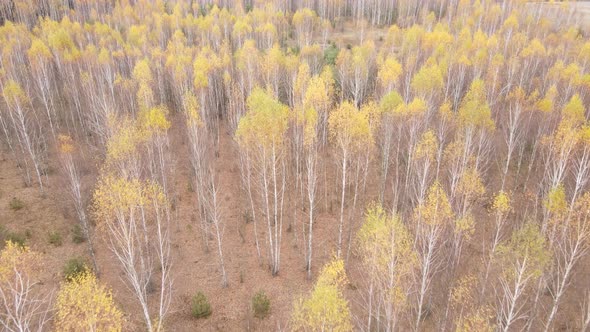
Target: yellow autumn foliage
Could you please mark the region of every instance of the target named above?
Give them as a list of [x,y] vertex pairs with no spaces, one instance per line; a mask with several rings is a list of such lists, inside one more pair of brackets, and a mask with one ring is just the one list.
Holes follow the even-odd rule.
[[62,283],[57,298],[56,304],[55,331],[71,332],[78,331],[113,332],[122,331],[124,319],[123,314],[115,304],[113,300],[111,292],[104,286],[99,284],[94,275],[90,272],[85,272],[77,275],[69,282]]
[[26,276],[33,278],[40,272],[41,264],[41,258],[38,253],[32,251],[26,246],[21,246],[21,245],[11,241],[6,241],[5,246],[0,253],[0,288],[9,289],[8,287],[4,288],[2,285],[6,283],[11,284],[19,280],[14,278],[18,275],[22,278]]
[[424,159],[434,160],[435,156],[438,149],[438,141],[433,131],[429,130],[424,132],[421,137],[416,147],[413,157],[415,160]]
[[510,211],[511,207],[511,201],[510,197],[506,192],[502,191],[499,191],[494,197],[492,204],[492,209],[495,213],[503,215]]
[[59,136],[58,134],[59,149],[60,153],[67,154],[71,154],[74,150],[74,143],[72,139],[69,135],[65,135],[61,134]]
[[278,101],[267,92],[259,88],[255,88],[247,99],[248,112],[241,118],[236,131],[236,138],[241,147],[252,148],[259,146],[264,149],[281,148],[285,139],[285,134],[288,128],[289,112],[288,107]]
[[363,223],[357,234],[357,249],[368,273],[367,277],[374,279],[378,285],[381,285],[386,294],[386,298],[396,307],[403,308],[408,305],[407,290],[412,281],[413,272],[419,262],[413,246],[413,237],[409,230],[398,215],[388,215],[380,204],[373,203],[368,206]]
[[486,99],[486,94],[485,85],[483,81],[479,79],[472,81],[472,83],[469,90],[461,102],[459,109],[459,123],[465,127],[473,127],[493,131],[495,128],[495,124],[492,118],[491,111]]
[[138,116],[139,118],[139,123],[146,136],[150,136],[154,134],[163,134],[170,128],[171,124],[167,117],[168,111],[167,107],[163,105],[160,105],[149,109],[141,111]]
[[516,271],[523,266],[525,270],[519,278],[530,278],[535,279],[540,276],[551,261],[551,252],[548,247],[547,241],[538,226],[532,222],[527,222],[523,227],[513,232],[512,237],[498,247],[498,257],[503,267],[503,273],[506,279],[512,281],[519,277]]
[[438,181],[432,184],[428,191],[426,199],[424,203],[415,208],[415,215],[420,217],[421,221],[430,226],[438,226],[443,225],[448,222],[453,218],[454,214],[448,199],[448,197],[441,185]]
[[338,332],[352,331],[353,329],[350,310],[348,306],[348,302],[344,297],[342,290],[347,282],[347,278],[344,268],[344,261],[340,259],[335,259],[324,266],[309,297],[296,300],[291,318],[292,331],[315,331],[322,330]]
[[372,146],[374,140],[369,120],[369,113],[362,112],[349,102],[343,102],[338,108],[330,113],[328,121],[330,138],[338,147],[344,151],[348,151],[357,152]]

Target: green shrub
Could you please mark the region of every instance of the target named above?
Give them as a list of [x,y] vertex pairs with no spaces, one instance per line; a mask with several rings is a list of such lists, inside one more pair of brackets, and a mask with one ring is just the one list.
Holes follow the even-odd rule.
[[72,242],[76,243],[77,244],[82,243],[87,240],[86,239],[81,226],[77,224],[72,228]]
[[252,307],[254,314],[255,317],[262,319],[264,318],[269,314],[270,310],[270,301],[264,292],[265,291],[260,291],[254,295],[252,299]]
[[242,214],[242,216],[246,224],[247,224],[253,221],[253,219],[251,213],[248,211],[244,211]]
[[331,44],[325,49],[324,54],[324,58],[325,62],[329,65],[334,65],[337,57],[339,53],[339,49],[337,48],[335,44]]
[[78,275],[87,271],[88,269],[87,265],[84,259],[80,257],[76,257],[68,260],[64,266],[63,271],[64,278],[68,281],[72,280]]
[[5,241],[10,241],[20,246],[20,247],[24,247],[26,242],[26,240],[27,238],[25,234],[19,233],[8,232],[5,237]]
[[194,318],[203,318],[207,317],[211,315],[211,307],[209,302],[205,295],[201,292],[197,292],[195,296],[193,296],[191,306],[191,313]]
[[13,197],[10,202],[9,205],[10,209],[14,211],[17,211],[22,209],[25,207],[25,203],[21,200],[15,197]]
[[5,240],[7,233],[6,229],[3,224],[2,226],[0,223],[0,247],[2,247],[5,241]]
[[57,231],[50,231],[48,235],[48,241],[51,245],[52,244],[57,247],[62,245],[62,238],[61,234]]

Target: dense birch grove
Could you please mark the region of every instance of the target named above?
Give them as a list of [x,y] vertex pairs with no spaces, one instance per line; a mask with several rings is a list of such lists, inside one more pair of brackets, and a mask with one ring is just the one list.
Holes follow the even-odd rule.
[[[174,258],[174,227],[188,218],[198,235],[192,239],[216,267],[219,293],[244,281],[233,278],[230,233],[236,223],[250,224],[246,251],[259,263],[246,269],[263,269],[275,279],[286,275],[284,249],[294,246],[304,288],[292,290],[291,310],[273,329],[304,331],[542,331],[588,329],[590,319],[588,276],[590,237],[590,42],[575,10],[567,3],[540,5],[524,1],[410,0],[291,0],[197,1],[179,0],[45,1],[11,0],[0,3],[0,152],[17,164],[24,186],[36,188],[42,197],[65,194],[62,203],[84,236],[89,271],[55,289],[35,281],[46,254],[8,240],[0,256],[0,326],[7,331],[83,330],[102,331],[139,330],[164,331],[181,306],[175,283],[176,266],[186,264]],[[228,200],[228,187],[220,154],[228,155],[236,165],[236,190]],[[101,273],[117,274],[120,285],[104,285]],[[108,249],[108,267],[97,262],[96,252],[103,247]],[[189,200],[194,218],[182,214],[176,204]],[[185,158],[190,169],[182,179],[178,160]],[[132,298],[133,307],[117,307],[119,297]],[[60,177],[62,188],[50,187],[50,177]],[[234,208],[241,214],[238,221],[228,219]]]

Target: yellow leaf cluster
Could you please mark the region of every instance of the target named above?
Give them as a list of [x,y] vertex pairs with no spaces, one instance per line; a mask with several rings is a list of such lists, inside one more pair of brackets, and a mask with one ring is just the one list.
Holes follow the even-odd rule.
[[292,20],[293,25],[298,26],[305,24],[309,24],[312,23],[311,21],[317,18],[317,14],[312,10],[308,8],[301,8],[303,9],[298,9],[294,14]]
[[248,22],[247,17],[241,17],[236,20],[236,21],[233,26],[233,28],[232,33],[234,37],[242,37],[252,32],[252,27]]
[[299,66],[297,73],[296,80],[295,78],[294,91],[295,93],[304,94],[306,93],[306,89],[311,77],[309,65],[308,66],[307,62],[302,62]]
[[27,275],[30,277],[34,277],[40,271],[41,263],[41,258],[37,253],[30,250],[27,246],[23,246],[11,241],[7,241],[4,248],[0,253],[0,289],[4,283],[11,283],[15,281],[15,277],[17,273],[20,275]]
[[446,193],[439,182],[437,181],[432,184],[428,191],[426,199],[424,203],[416,207],[415,215],[420,217],[421,221],[430,226],[442,226],[449,222],[453,217],[453,212]]
[[236,51],[235,55],[236,63],[236,67],[241,70],[247,70],[249,71],[255,68],[247,68],[250,66],[258,66],[258,62],[259,51],[255,44],[255,41],[251,39],[247,39],[243,44],[241,48]]
[[562,124],[572,127],[579,125],[585,122],[585,108],[583,102],[578,94],[575,94],[566,105],[562,108]]
[[495,213],[499,214],[504,215],[510,211],[511,207],[511,201],[510,197],[506,192],[502,191],[499,191],[494,197],[492,205],[492,209]]
[[208,87],[209,83],[208,75],[211,69],[212,71],[212,65],[210,59],[206,56],[205,52],[201,51],[195,59],[193,65],[193,71],[194,79],[193,84],[197,90]]
[[369,120],[369,114],[360,111],[349,102],[343,102],[338,108],[330,113],[328,121],[330,137],[332,141],[336,144],[343,150],[355,152],[364,149],[373,145],[373,137]]
[[564,186],[561,184],[553,188],[549,191],[546,198],[544,199],[543,204],[545,208],[553,217],[553,219],[560,219],[567,213],[568,207]]
[[155,133],[160,134],[166,133],[166,131],[170,128],[171,124],[167,117],[168,111],[167,107],[162,105],[141,111],[138,116],[140,125],[142,129],[145,133],[148,136]]
[[477,281],[477,279],[473,274],[469,274],[462,277],[457,281],[455,286],[451,289],[451,305],[455,308],[459,308],[473,304],[475,299],[473,295],[473,291]]
[[107,151],[105,164],[110,164],[117,161],[124,160],[134,155],[135,155],[140,143],[144,141],[144,136],[140,128],[130,119],[124,118],[122,119],[117,119],[118,122],[115,128],[115,133],[111,136],[107,142]]
[[547,242],[542,233],[537,225],[531,222],[527,222],[523,227],[513,232],[510,239],[498,247],[499,260],[503,263],[505,277],[509,280],[513,280],[517,277],[515,269],[511,268],[513,265],[520,266],[524,263],[526,269],[524,278],[538,278],[551,261],[551,253],[548,247]]
[[470,167],[462,174],[457,185],[457,189],[459,193],[466,197],[470,199],[477,199],[485,194],[485,187],[478,172],[474,167]]
[[285,135],[288,128],[289,115],[289,111],[288,107],[278,101],[267,92],[259,88],[255,88],[247,99],[248,112],[241,118],[236,131],[236,138],[241,147],[252,148],[259,146],[265,149],[277,148],[279,152],[284,143]]
[[401,64],[398,62],[394,56],[388,56],[379,67],[378,74],[378,78],[383,86],[387,86],[393,84],[395,84],[402,73],[403,72]]
[[160,186],[156,183],[149,181],[141,181],[137,179],[126,179],[107,174],[100,179],[95,190],[93,198],[93,211],[97,221],[101,224],[112,222],[113,219],[132,213],[135,208],[141,207],[145,207],[152,203],[156,203],[158,207],[167,205],[167,199]]
[[433,131],[429,130],[422,134],[421,138],[416,147],[416,149],[413,157],[417,160],[426,159],[433,160],[438,149],[438,141]]
[[445,101],[439,108],[438,113],[441,120],[444,121],[452,122],[455,118],[455,113],[453,113],[451,104],[449,101]]
[[291,319],[293,331],[313,331],[324,330],[338,332],[343,332],[352,331],[351,315],[347,300],[343,296],[342,289],[347,281],[343,260],[339,259],[335,259],[324,266],[321,271],[317,281],[309,297],[305,299],[299,299],[295,304]]
[[541,57],[545,56],[546,52],[546,49],[538,38],[533,38],[529,43],[521,52],[521,56],[526,58],[527,57]]
[[317,138],[318,115],[317,111],[312,107],[305,109],[304,118],[304,146],[309,147],[313,146],[317,142],[318,136]]
[[402,112],[403,106],[403,100],[397,91],[391,91],[382,97],[380,102],[380,106],[382,113],[387,114],[398,114]]
[[[69,21],[66,16],[63,21],[49,31],[47,38],[48,43],[50,47],[57,51],[57,53],[61,55],[65,61],[70,62],[76,61],[81,55],[80,51],[75,44],[73,39],[69,32],[77,28],[68,23]],[[79,28],[79,23],[74,24]]]
[[323,72],[319,76],[317,75],[310,78],[305,93],[303,102],[306,107],[314,107],[319,112],[327,112],[331,104],[331,102],[334,92],[334,79],[330,68],[325,68]]
[[496,127],[491,115],[491,111],[486,99],[486,93],[484,81],[477,79],[472,82],[469,90],[463,99],[459,108],[459,121],[462,126],[480,128],[488,130],[494,130]]
[[142,205],[142,184],[138,179],[128,180],[121,178],[117,178],[111,175],[107,175],[100,179],[95,190],[93,199],[94,201],[94,210],[96,218],[98,222],[107,222],[121,211],[125,212],[137,206]]
[[136,63],[133,70],[133,77],[136,81],[140,83],[151,84],[153,80],[152,72],[151,72],[149,59],[145,58]]
[[42,61],[47,61],[52,58],[52,54],[49,48],[41,39],[35,38],[32,42],[30,47],[27,53],[29,60],[34,67],[38,67]]
[[411,85],[412,89],[416,95],[423,96],[441,91],[444,85],[443,78],[443,73],[441,69],[437,63],[433,62],[434,63],[427,64],[420,68],[420,69],[414,76],[412,80]]
[[420,117],[421,116],[425,113],[427,109],[427,105],[426,103],[423,99],[419,98],[414,98],[410,103],[406,105],[404,104],[402,109],[400,111],[404,112],[410,116],[416,117]]
[[9,106],[14,107],[19,104],[28,101],[28,98],[24,91],[21,87],[19,83],[13,80],[9,80],[4,86],[3,93],[4,98],[6,99]]
[[557,95],[557,89],[555,85],[552,85],[548,90],[543,98],[542,98],[538,101],[536,106],[541,112],[548,113],[552,111],[554,106],[555,99]]
[[358,251],[369,272],[373,274],[368,276],[373,278],[379,283],[383,282],[384,287],[389,294],[390,301],[396,306],[403,307],[408,304],[405,287],[409,286],[413,272],[417,265],[418,259],[413,247],[413,241],[411,233],[398,215],[388,216],[380,204],[369,204],[366,212],[364,222],[357,234],[357,243]]
[[71,154],[74,150],[74,143],[72,139],[69,135],[65,135],[61,134],[59,136],[58,134],[59,149],[60,153],[65,154]]
[[496,330],[496,326],[490,322],[494,317],[493,311],[488,307],[482,307],[475,309],[471,309],[469,313],[462,317],[461,318],[457,325],[455,332],[470,332],[474,331],[483,332],[491,332]]
[[468,213],[455,220],[454,227],[454,234],[460,234],[467,240],[469,240],[475,231],[475,221],[473,215],[470,213]]
[[56,331],[72,332],[77,331],[115,332],[122,331],[124,319],[122,313],[116,306],[113,300],[111,292],[106,287],[99,284],[94,275],[89,272],[84,272],[74,277],[72,281],[63,283],[60,288],[57,298],[56,307],[55,327]]
[[192,124],[194,124],[200,127],[204,125],[199,112],[199,104],[197,98],[192,92],[188,91],[183,95],[183,105],[188,121]]

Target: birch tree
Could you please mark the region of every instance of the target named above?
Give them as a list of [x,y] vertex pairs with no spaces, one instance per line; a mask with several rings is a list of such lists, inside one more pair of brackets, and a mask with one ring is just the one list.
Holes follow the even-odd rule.
[[561,302],[568,287],[576,265],[587,254],[590,247],[590,212],[588,209],[590,202],[590,194],[586,193],[577,200],[573,206],[573,211],[565,216],[565,220],[553,220],[557,223],[557,236],[553,248],[555,261],[554,272],[551,284],[551,295],[553,299],[550,312],[544,325],[544,330],[549,332],[556,317]]
[[419,269],[417,273],[418,287],[416,294],[417,298],[416,313],[416,319],[414,325],[414,330],[419,330],[420,325],[423,318],[424,306],[427,295],[430,291],[433,279],[440,270],[444,259],[442,248],[446,241],[445,236],[449,228],[449,224],[453,217],[453,212],[447,196],[440,183],[434,182],[429,189],[425,202],[414,209],[414,222],[416,241],[416,249],[418,253]]
[[267,227],[269,258],[272,275],[278,275],[280,266],[280,252],[282,235],[284,199],[286,182],[286,173],[285,156],[287,152],[286,134],[288,127],[289,111],[287,107],[260,88],[255,88],[247,99],[248,112],[240,120],[236,133],[236,139],[241,148],[251,156],[252,162],[249,166],[252,170],[260,196],[262,214],[266,217]]
[[40,293],[38,279],[42,269],[42,257],[37,253],[32,251],[27,247],[23,247],[11,241],[7,241],[5,247],[0,253],[0,326],[6,331],[14,332],[21,331],[44,331],[49,324],[50,314],[48,306],[50,298],[50,293]]
[[[148,331],[161,331],[170,305],[172,288],[172,281],[170,273],[170,243],[168,227],[169,220],[166,211],[167,200],[160,186],[154,183],[144,182],[136,179],[128,180],[106,174],[99,182],[94,194],[94,206],[95,216],[109,246],[119,264],[126,283],[139,305]],[[154,295],[156,306],[155,310],[151,310],[149,303],[152,296],[148,290],[152,281],[158,285],[157,291]]]
[[548,251],[547,244],[542,234],[536,225],[529,222],[512,234],[511,238],[498,247],[498,258],[501,265],[500,287],[496,290],[499,301],[497,309],[497,327],[503,331],[509,331],[513,324],[519,320],[524,318],[526,313],[524,307],[523,301],[528,287],[536,281],[541,275],[551,260],[550,252]]
[[304,150],[307,200],[309,213],[306,250],[306,267],[308,279],[311,278],[312,264],[313,240],[313,233],[314,213],[317,195],[319,152],[319,131],[318,112],[311,106],[305,110],[304,116],[305,120],[303,129],[304,131],[303,148]]
[[501,242],[505,231],[508,215],[512,208],[512,204],[510,194],[501,191],[496,193],[493,199],[491,209],[494,216],[494,226],[493,237],[485,259],[486,261],[485,265],[486,265],[480,294],[483,295],[487,286],[489,274],[498,246]]
[[42,175],[43,148],[44,144],[43,138],[35,118],[34,111],[30,110],[30,101],[18,82],[11,80],[4,85],[2,92],[5,101],[8,108],[8,114],[18,146],[18,157],[24,165],[23,166],[25,174],[25,181],[27,185],[31,185],[31,167],[35,174],[42,193],[44,189]]
[[78,220],[78,221],[88,245],[88,252],[92,260],[95,273],[99,273],[94,250],[94,241],[91,227],[89,223],[86,211],[85,200],[82,194],[82,185],[79,172],[74,158],[74,154],[76,149],[75,144],[71,137],[66,135],[58,135],[60,158],[61,164],[67,180],[67,188],[70,195],[71,196]]
[[340,258],[342,247],[342,238],[345,214],[344,210],[348,181],[350,181],[347,177],[351,162],[360,156],[363,149],[372,144],[373,138],[369,122],[368,114],[360,111],[350,103],[344,102],[335,110],[331,112],[328,121],[331,141],[337,147],[338,155],[338,160],[341,172],[341,179],[340,216],[338,232],[337,254]]
[[415,270],[418,266],[418,256],[414,249],[414,245],[411,233],[398,215],[388,215],[379,204],[371,204],[367,209],[364,222],[357,235],[358,251],[361,257],[367,278],[366,293],[364,301],[367,312],[367,320],[364,328],[368,331],[374,330],[395,331],[403,317],[402,315],[410,309],[411,303],[410,298]]

